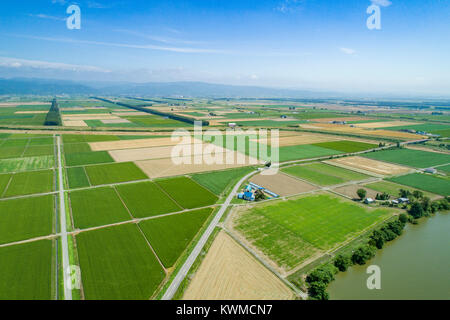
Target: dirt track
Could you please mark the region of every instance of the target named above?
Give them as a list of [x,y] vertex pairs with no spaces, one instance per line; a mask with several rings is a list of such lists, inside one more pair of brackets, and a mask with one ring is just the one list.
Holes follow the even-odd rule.
[[285,286],[283,282],[255,260],[249,253],[235,242],[235,241],[222,230],[215,239],[209,251],[185,293],[182,299],[191,300],[270,300],[285,300],[293,298],[293,294],[290,289]]

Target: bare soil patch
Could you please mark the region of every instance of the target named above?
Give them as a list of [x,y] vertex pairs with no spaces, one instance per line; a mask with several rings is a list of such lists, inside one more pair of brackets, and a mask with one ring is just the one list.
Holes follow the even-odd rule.
[[79,127],[88,127],[88,125],[82,120],[63,120],[63,124],[64,126]]
[[358,189],[364,189],[368,192],[367,193],[366,197],[373,198],[374,200],[378,192],[374,190],[370,189],[365,186],[354,184],[340,187],[334,189],[332,189],[338,193],[342,194],[353,199],[358,199],[357,192]]
[[[140,139],[126,140],[103,142],[98,142],[90,143],[90,146],[93,151],[105,151],[127,149],[131,149],[146,148],[166,146],[172,146],[180,144],[189,144],[192,142],[185,142],[178,140],[173,141],[172,138],[166,138],[160,138]],[[197,140],[192,139],[193,142]]]
[[379,122],[365,123],[355,124],[356,127],[365,128],[383,128],[399,126],[405,126],[421,124],[416,122],[396,121],[389,121],[387,122]]
[[255,176],[250,179],[251,182],[263,187],[281,196],[289,196],[311,191],[319,189],[317,187],[305,182],[282,173],[277,173],[273,175],[265,175],[259,174]]

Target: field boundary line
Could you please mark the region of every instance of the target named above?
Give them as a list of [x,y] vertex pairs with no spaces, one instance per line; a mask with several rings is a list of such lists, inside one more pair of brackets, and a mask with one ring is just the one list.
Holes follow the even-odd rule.
[[135,223],[139,231],[145,240],[148,246],[152,252],[154,254],[160,265],[163,269],[165,274],[165,279],[163,280],[166,280],[168,275],[168,272],[166,268],[163,264],[156,252],[152,246],[150,242],[145,235],[145,234],[142,230],[139,225],[139,221],[138,223]]
[[30,143],[30,139],[28,138],[27,144],[26,144],[24,149],[22,153],[20,158],[23,158],[25,153],[26,153],[26,152],[28,148]]
[[132,219],[133,220],[137,218],[133,216],[130,210],[125,203],[117,189],[113,185],[112,189],[113,188],[118,197],[129,214]]
[[[82,166],[84,172],[87,178],[89,185],[89,187],[92,187],[93,186],[90,180],[89,174],[88,176],[86,169],[86,166]],[[67,168],[66,169],[67,171]]]
[[6,193],[13,178],[14,174],[11,174],[11,176],[3,192],[2,191],[2,196],[1,194],[0,198],[3,199]]

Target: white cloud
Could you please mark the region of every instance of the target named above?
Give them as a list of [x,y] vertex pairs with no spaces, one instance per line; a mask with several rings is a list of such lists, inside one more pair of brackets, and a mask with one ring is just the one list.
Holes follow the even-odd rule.
[[302,9],[302,6],[305,1],[306,0],[283,0],[276,8],[277,11],[284,13],[292,12],[297,11]]
[[51,15],[41,14],[29,14],[29,16],[33,17],[37,17],[37,18],[53,20],[60,21],[65,21],[66,19],[62,17],[50,16]]
[[65,5],[67,2],[66,0],[52,0],[52,3],[55,4]]
[[47,69],[50,69],[66,71],[72,71],[79,72],[83,71],[94,72],[108,73],[111,71],[93,66],[81,65],[77,65],[62,63],[34,60],[19,59],[6,57],[0,57],[0,67],[19,68]]
[[392,3],[391,1],[387,0],[371,0],[372,3],[379,6],[386,7],[390,6]]
[[354,49],[342,47],[341,46],[340,51],[346,54],[351,55],[355,54],[357,52]]

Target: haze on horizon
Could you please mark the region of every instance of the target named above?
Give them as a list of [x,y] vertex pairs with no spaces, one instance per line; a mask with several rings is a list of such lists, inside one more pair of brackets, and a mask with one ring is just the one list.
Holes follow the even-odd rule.
[[[3,1],[0,5],[0,78],[19,77],[51,78],[80,81],[170,82],[177,81],[200,81],[214,83],[314,90],[352,92],[378,92],[403,94],[450,95],[450,1],[446,0],[271,0],[163,1],[81,0],[74,2],[63,0],[25,0],[20,2]],[[81,9],[81,30],[70,30],[66,28],[67,8],[76,3]],[[378,4],[381,10],[381,30],[369,30],[366,25],[367,9],[372,4]]]

